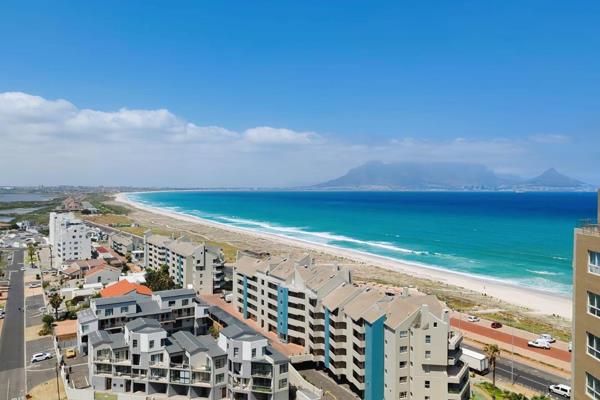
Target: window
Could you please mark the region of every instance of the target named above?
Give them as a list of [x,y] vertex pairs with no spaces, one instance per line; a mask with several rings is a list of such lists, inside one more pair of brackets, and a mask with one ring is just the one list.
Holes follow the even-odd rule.
[[600,380],[588,373],[586,373],[586,393],[593,399],[600,400]]
[[437,322],[434,322],[433,325],[434,328],[438,327],[437,326]]
[[407,352],[407,348],[408,350],[407,346],[400,346],[400,350],[399,348],[400,353],[404,353]]
[[283,364],[279,366],[279,372],[280,374],[285,373],[289,372],[288,371],[288,364]]
[[399,366],[399,368],[405,368],[407,364],[407,362],[405,361],[400,361]]
[[402,338],[406,337],[408,336],[408,332],[405,330],[401,331],[400,330],[399,337]]
[[431,359],[431,351],[425,351],[425,359]]
[[152,349],[154,348],[155,342],[154,340],[150,340],[149,343],[149,348]]
[[[100,283],[101,281],[101,277],[100,275],[97,279],[97,282]],[[112,313],[112,310],[111,311]]]
[[430,344],[431,342],[431,335],[426,335],[425,338],[425,342],[426,344]]
[[251,357],[254,358],[256,357],[256,352],[257,354],[256,348],[253,348],[251,352]]
[[137,348],[138,344],[138,342],[135,338],[132,343],[132,347],[135,348]]
[[113,309],[106,309],[105,312],[105,316],[112,316],[113,314]]
[[120,308],[120,312],[123,313],[127,313],[128,311],[128,306],[123,306]]
[[597,359],[600,360],[600,338],[588,332],[587,335],[587,350],[588,354]]
[[171,300],[168,302],[168,306],[170,307],[175,306],[176,302],[177,301]]
[[424,387],[427,389],[431,388],[430,387],[430,381],[426,380],[425,382],[424,380]]
[[401,392],[400,391],[399,398],[402,399],[403,399],[407,397],[407,392],[405,391]]
[[589,256],[588,271],[591,273],[600,275],[600,254],[599,252],[589,251]]
[[225,358],[221,358],[216,358],[214,361],[215,365],[215,369],[219,369],[224,367],[225,365]]
[[590,292],[588,292],[588,312],[593,315],[600,317],[600,295]]
[[279,381],[279,389],[283,389],[283,388],[287,387],[287,379],[282,379],[280,380]]
[[215,375],[215,381],[217,384],[225,382],[224,381],[224,374],[222,373]]
[[183,299],[182,302],[182,306],[187,306],[189,303],[189,299]]
[[239,349],[238,347],[234,347],[234,357],[237,357],[239,354]]
[[399,378],[399,382],[402,383],[406,383],[407,381],[407,377],[405,376],[403,376]]

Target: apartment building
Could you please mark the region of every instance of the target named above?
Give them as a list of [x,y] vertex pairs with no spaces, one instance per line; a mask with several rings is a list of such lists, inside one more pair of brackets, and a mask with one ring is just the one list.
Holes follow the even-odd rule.
[[131,236],[120,234],[110,234],[109,237],[109,247],[119,254],[125,256],[135,250],[134,242]]
[[175,283],[184,287],[193,287],[198,294],[213,294],[221,291],[224,279],[224,256],[220,248],[193,243],[184,237],[175,239],[146,232],[144,236],[144,260],[146,268],[159,268],[163,265],[168,265],[169,273]]
[[146,395],[155,398],[178,396],[193,399],[208,399],[281,400],[289,398],[288,369],[288,360],[271,348],[265,338],[237,324],[227,327],[221,331],[217,341],[211,336],[196,336],[187,331],[179,331],[169,334],[156,319],[138,318],[126,324],[123,332],[113,333],[97,331],[90,335],[90,351],[88,355],[90,381],[93,388],[97,390]]
[[398,294],[386,294],[374,288],[354,285],[348,270],[332,265],[316,265],[309,256],[296,260],[288,258],[259,258],[240,253],[234,269],[234,304],[243,317],[256,321],[263,329],[276,333],[280,340],[304,346],[304,356],[298,360],[311,360],[318,363],[342,381],[347,381],[361,397],[368,400],[391,399],[468,399],[470,395],[468,367],[460,362],[462,335],[450,329],[449,312],[434,296],[408,295],[408,291]]
[[77,337],[79,350],[86,353],[90,334],[99,330],[111,333],[121,332],[127,323],[138,318],[145,318],[157,320],[168,333],[180,330],[198,333],[204,333],[208,325],[208,306],[197,299],[194,289],[175,289],[155,292],[150,295],[134,293],[124,296],[101,298],[90,299],[90,308],[77,312]]
[[49,240],[55,265],[60,266],[72,260],[82,260],[91,258],[91,241],[88,235],[88,227],[80,220],[75,218],[74,214],[70,212],[66,213],[51,212],[49,218]]
[[572,379],[573,399],[600,399],[600,224],[600,190],[598,196],[598,220],[583,222],[579,228],[575,229],[574,238],[573,273],[573,338]]

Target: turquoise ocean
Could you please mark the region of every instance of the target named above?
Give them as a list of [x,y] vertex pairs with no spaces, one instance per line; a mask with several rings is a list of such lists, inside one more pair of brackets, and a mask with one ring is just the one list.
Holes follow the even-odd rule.
[[573,230],[581,220],[596,218],[596,193],[523,193],[501,192],[348,192],[240,191],[208,192],[175,191],[165,192],[131,193],[127,195],[129,199],[144,205],[202,218],[226,225],[360,251],[416,264],[428,266],[551,292],[562,295],[570,295],[572,288],[572,268]]

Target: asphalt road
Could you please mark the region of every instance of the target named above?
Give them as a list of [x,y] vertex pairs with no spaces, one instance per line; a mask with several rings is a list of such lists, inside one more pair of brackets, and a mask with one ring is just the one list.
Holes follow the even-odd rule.
[[23,280],[24,272],[19,270],[23,266],[24,254],[24,250],[16,250],[13,254],[13,259],[8,268],[10,280],[9,296],[5,308],[6,315],[2,333],[0,340],[0,382],[0,400],[11,400],[24,398],[26,391],[25,383],[26,377],[24,366],[24,290]]
[[[548,394],[548,385],[561,383],[570,385],[570,382],[564,378],[539,369],[535,369],[528,365],[521,363],[515,361],[513,370],[511,374],[511,360],[501,357],[497,358],[496,374],[496,378],[509,382],[515,383],[536,391],[543,394]],[[463,343],[462,347],[481,352],[481,349],[467,345]],[[491,378],[491,371],[487,377]],[[563,398],[559,396],[552,396],[556,398]]]

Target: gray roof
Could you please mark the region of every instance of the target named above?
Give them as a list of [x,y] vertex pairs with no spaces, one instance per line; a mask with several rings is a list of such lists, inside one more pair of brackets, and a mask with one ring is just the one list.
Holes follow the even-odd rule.
[[231,339],[248,340],[255,340],[266,339],[265,337],[259,334],[253,329],[247,325],[241,322],[235,319],[226,327],[219,332],[225,336]]
[[273,359],[275,363],[279,363],[288,362],[289,360],[286,356],[281,353],[273,348],[270,344],[266,347],[267,355],[268,355]]
[[135,302],[136,298],[130,295],[126,295],[128,296],[111,297],[107,298],[100,298],[94,299],[96,306],[112,305],[113,304],[114,304]]
[[170,311],[170,309],[161,309],[156,301],[148,299],[138,299],[137,303],[138,307],[138,311],[136,315],[140,317],[147,315],[152,315],[156,314]]
[[203,345],[194,335],[187,331],[178,331],[173,333],[172,337],[179,345],[183,349],[192,354],[202,351],[208,351]]
[[138,318],[129,322],[124,326],[132,332],[145,332],[143,333],[157,332],[163,330],[161,326],[160,322],[154,319],[146,318]]
[[197,336],[196,338],[203,346],[207,348],[207,353],[208,351],[209,356],[214,357],[223,356],[227,354],[226,352],[219,347],[216,340],[210,335],[204,335],[202,336]]
[[89,334],[89,341],[93,346],[97,346],[103,344],[108,344],[113,349],[127,347],[123,333],[118,333],[110,334],[105,331],[95,331]]
[[80,324],[83,323],[87,323],[98,319],[92,310],[88,308],[81,311],[77,312],[77,319]]
[[189,295],[195,296],[195,290],[193,289],[188,289],[182,288],[184,289],[176,289],[154,292],[154,295],[156,295],[162,298],[167,298],[181,296],[191,296]]

